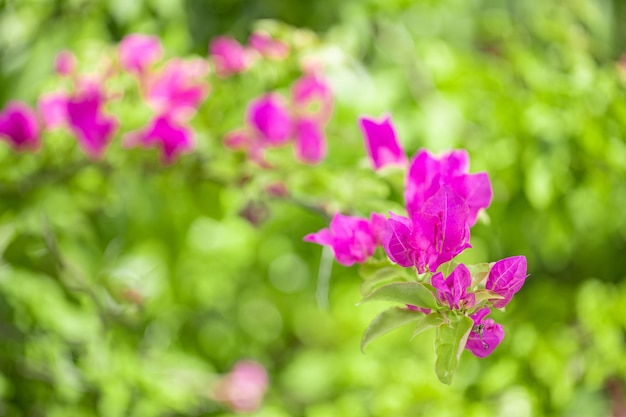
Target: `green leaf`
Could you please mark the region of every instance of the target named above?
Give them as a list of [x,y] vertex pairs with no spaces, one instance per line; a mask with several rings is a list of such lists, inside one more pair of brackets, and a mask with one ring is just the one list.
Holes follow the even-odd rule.
[[467,265],[472,277],[472,286],[476,286],[486,279],[489,273],[491,266],[489,263],[480,263],[473,265]]
[[440,381],[445,384],[450,385],[460,357],[473,326],[473,321],[470,317],[464,316],[456,316],[450,321],[439,325],[435,345],[436,362],[435,367],[436,373]]
[[480,303],[482,301],[489,299],[502,299],[506,298],[502,296],[493,291],[484,289],[479,290],[475,291],[475,300],[476,304]]
[[414,305],[415,306],[424,308],[437,309],[438,305],[436,300],[433,294],[424,284],[416,282],[403,282],[399,283],[394,283],[382,286],[361,300],[358,305],[370,301],[388,301]]
[[363,296],[365,296],[371,293],[382,286],[388,284],[392,282],[403,281],[409,281],[406,277],[399,275],[397,269],[391,266],[387,266],[380,269],[370,275],[361,285],[360,289]]
[[444,316],[440,313],[432,313],[428,315],[425,315],[423,319],[418,323],[411,338],[411,340],[424,331],[429,329],[433,327],[436,327],[442,324],[445,320]]
[[361,342],[361,351],[363,352],[366,346],[374,340],[383,335],[399,327],[412,322],[422,319],[425,313],[404,308],[394,307],[380,313],[370,324],[364,333]]

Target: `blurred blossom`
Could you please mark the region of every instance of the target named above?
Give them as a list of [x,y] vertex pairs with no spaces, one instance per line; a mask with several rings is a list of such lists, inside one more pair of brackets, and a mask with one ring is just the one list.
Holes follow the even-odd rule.
[[154,119],[145,129],[130,133],[125,137],[124,146],[160,147],[161,151],[161,159],[164,164],[169,164],[173,163],[179,154],[192,150],[194,146],[193,137],[193,133],[190,128],[180,125],[170,118],[166,116],[159,116]]
[[379,122],[369,118],[363,117],[359,119],[359,124],[365,137],[366,149],[371,162],[376,171],[387,165],[394,165],[405,166],[408,162],[407,158],[398,141],[396,135],[390,116],[386,116]]
[[74,73],[76,69],[76,59],[73,53],[69,51],[65,50],[58,53],[55,60],[54,67],[56,73],[61,76],[68,76]]
[[231,372],[222,378],[215,389],[214,393],[217,399],[226,404],[236,412],[252,412],[258,409],[261,404],[269,383],[267,372],[263,366],[255,361],[248,360],[244,360],[237,363],[231,371]]
[[295,132],[295,155],[298,160],[304,163],[311,164],[316,164],[320,162],[325,158],[327,151],[326,141],[323,134],[322,129],[316,121],[311,119],[301,118],[295,122],[294,130]]
[[362,263],[368,260],[373,254],[376,248],[380,243],[377,234],[382,216],[378,214],[373,214],[369,220],[363,218],[348,216],[336,213],[331,221],[329,228],[320,230],[319,232],[306,235],[303,240],[307,242],[311,242],[331,247],[337,262],[345,266],[350,266],[356,263]]
[[62,92],[54,92],[46,94],[40,96],[38,102],[38,109],[42,117],[44,125],[46,129],[53,129],[61,127],[64,125],[67,119],[67,102],[68,98],[66,93]]
[[208,72],[208,65],[205,60],[195,59],[186,61],[181,59],[171,59],[160,72],[152,75],[148,81],[146,99],[151,107],[159,114],[168,114],[174,118],[188,119],[195,113],[208,94],[208,84],[202,79]]
[[117,119],[102,112],[102,108],[106,101],[105,96],[99,85],[93,82],[85,82],[74,95],[69,97],[66,103],[67,121],[70,129],[75,134],[82,149],[90,158],[95,159],[102,157],[105,149],[115,133],[118,126]]
[[474,325],[466,343],[465,349],[469,350],[477,357],[482,358],[491,354],[496,347],[500,344],[504,337],[503,327],[499,324],[496,323],[491,319],[482,320],[490,313],[490,308],[484,308],[479,310],[470,317],[474,320]]
[[266,144],[272,146],[280,146],[286,144],[290,139],[292,132],[292,123],[287,104],[280,95],[270,93],[252,101],[249,105],[247,111],[247,122],[260,136],[262,141]]
[[294,82],[292,86],[292,102],[298,114],[307,117],[314,118],[321,123],[325,123],[329,120],[332,113],[333,103],[332,91],[326,81],[317,73],[311,72],[304,75]]
[[12,101],[0,112],[0,138],[5,140],[10,144],[12,148],[18,151],[33,151],[38,149],[40,145],[40,140],[36,114],[26,105],[20,102]]
[[139,75],[144,74],[147,68],[152,64],[160,60],[163,54],[163,50],[159,38],[141,34],[129,34],[123,38],[118,47],[118,55],[120,64],[123,69],[129,72],[135,73]]
[[233,38],[225,36],[214,38],[210,43],[209,48],[209,53],[214,63],[216,74],[221,77],[226,77],[233,74],[243,72],[248,68],[250,59],[246,50],[238,41]]
[[287,57],[289,53],[289,46],[285,43],[279,40],[273,38],[268,33],[261,31],[256,31],[251,34],[248,42],[250,46],[266,58],[275,59],[283,59]]

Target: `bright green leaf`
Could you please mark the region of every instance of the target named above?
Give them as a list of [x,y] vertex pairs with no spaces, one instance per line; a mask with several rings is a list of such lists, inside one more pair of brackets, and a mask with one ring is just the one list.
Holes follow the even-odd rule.
[[476,304],[480,303],[482,301],[489,299],[502,299],[506,298],[502,296],[493,291],[484,289],[480,290],[474,291]]
[[363,296],[366,296],[382,286],[393,282],[402,281],[409,281],[405,276],[399,275],[397,269],[393,267],[389,266],[380,269],[370,275],[361,285],[360,289]]
[[445,319],[441,313],[432,313],[428,315],[425,315],[423,319],[418,323],[411,338],[411,340],[424,331],[429,329],[433,327],[437,327],[443,323]]
[[438,305],[433,294],[424,284],[416,282],[401,282],[385,285],[377,289],[358,303],[361,304],[370,301],[387,301],[403,303],[425,308],[436,309]]
[[401,326],[421,319],[425,315],[421,312],[403,308],[394,307],[380,313],[370,324],[364,333],[361,342],[361,351],[364,351],[365,347],[374,340],[383,335]]
[[491,267],[489,263],[480,263],[473,265],[467,265],[472,277],[472,286],[476,286],[486,279],[489,273]]
[[451,319],[449,322],[439,325],[435,345],[436,362],[435,367],[436,373],[440,381],[445,384],[450,385],[460,357],[473,326],[473,321],[470,317],[464,316],[458,316]]

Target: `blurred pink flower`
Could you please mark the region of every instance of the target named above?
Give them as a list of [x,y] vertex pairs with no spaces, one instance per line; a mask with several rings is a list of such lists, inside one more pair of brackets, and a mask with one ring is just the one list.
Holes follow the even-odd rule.
[[366,149],[370,160],[375,170],[379,170],[385,166],[390,165],[406,166],[408,162],[407,158],[398,141],[391,120],[390,116],[386,116],[379,122],[369,118],[363,117],[359,119],[359,124],[364,135],[365,139]]
[[314,72],[311,72],[304,75],[293,83],[291,96],[293,105],[298,115],[305,117],[316,119],[319,123],[325,123],[329,120],[332,113],[333,105],[333,98],[331,89],[327,82],[321,76]]
[[69,51],[65,50],[58,53],[55,60],[54,67],[56,73],[61,76],[68,76],[74,73],[76,69],[76,59],[73,53]]
[[129,147],[136,146],[151,147],[155,146],[161,148],[161,159],[164,164],[169,164],[173,163],[179,154],[192,150],[194,146],[193,137],[193,133],[190,128],[180,125],[170,118],[162,115],[155,118],[145,129],[129,133],[124,140],[124,145]]
[[67,94],[63,92],[54,92],[41,95],[38,101],[38,109],[42,117],[44,125],[46,129],[53,129],[61,127],[66,123],[67,117]]
[[209,49],[209,53],[214,63],[216,74],[221,77],[226,77],[236,73],[244,72],[249,67],[250,59],[246,50],[238,41],[231,37],[222,36],[214,39],[210,42]]
[[181,59],[172,59],[166,63],[165,67],[158,73],[154,74],[148,79],[146,95],[146,99],[150,106],[159,114],[167,114],[175,118],[188,119],[195,113],[208,94],[208,84],[202,79],[208,72],[208,65],[205,60],[197,59],[185,61]]
[[115,133],[118,127],[118,123],[115,117],[104,114],[102,108],[106,101],[105,96],[99,85],[93,82],[85,82],[74,95],[70,96],[67,100],[66,105],[67,122],[71,131],[75,134],[80,145],[83,150],[90,158],[95,159],[102,157],[105,149]]
[[286,144],[291,137],[292,131],[292,122],[287,104],[280,95],[273,93],[268,93],[252,101],[248,106],[246,118],[247,124],[252,127],[259,136],[260,140],[267,146],[280,146]]
[[40,140],[36,114],[26,105],[20,102],[12,101],[0,112],[0,139],[4,139],[9,143],[11,147],[17,151],[34,151],[38,149],[40,145]]
[[120,66],[125,70],[139,75],[144,74],[147,68],[161,58],[163,54],[163,50],[160,41],[158,37],[141,34],[129,34],[123,38],[118,47],[118,55]]
[[248,42],[249,45],[263,56],[272,59],[283,59],[287,57],[289,53],[289,46],[284,42],[273,38],[268,33],[261,31],[255,31],[250,36]]
[[258,409],[261,404],[269,383],[267,372],[263,366],[255,361],[247,360],[242,360],[237,363],[231,371],[218,384],[214,392],[217,399],[226,404],[236,412],[252,412]]
[[316,164],[320,162],[325,158],[327,151],[326,141],[321,126],[313,119],[301,118],[295,121],[294,131],[295,133],[295,155],[296,159],[304,163],[311,164]]

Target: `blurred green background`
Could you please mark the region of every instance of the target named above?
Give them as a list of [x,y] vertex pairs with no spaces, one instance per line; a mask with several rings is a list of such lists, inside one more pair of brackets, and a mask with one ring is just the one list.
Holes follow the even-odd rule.
[[[267,366],[272,384],[258,416],[624,416],[626,412],[626,101],[626,71],[618,62],[626,47],[626,2],[577,0],[559,1],[314,1],[96,1],[0,0],[0,106],[15,98],[34,104],[39,93],[50,90],[53,58],[60,49],[76,50],[80,57],[108,48],[129,32],[158,33],[169,56],[206,55],[210,38],[229,33],[244,42],[258,19],[274,19],[317,32],[337,102],[328,131],[329,157],[319,168],[286,165],[291,199],[271,199],[262,192],[263,186],[284,176],[268,173],[242,185],[241,161],[221,149],[219,136],[242,121],[245,102],[271,87],[285,90],[295,75],[287,71],[270,82],[242,77],[212,86],[213,93],[194,121],[202,157],[189,156],[170,168],[155,167],[136,152],[127,158],[112,150],[102,163],[89,163],[60,140],[38,155],[15,155],[4,145],[0,150],[0,416],[185,416],[228,415],[230,411],[210,401],[210,384],[241,358],[253,358]],[[363,356],[359,351],[360,335],[381,306],[357,306],[360,280],[357,269],[334,265],[327,300],[318,285],[321,249],[302,242],[302,237],[327,225],[327,219],[306,207],[320,203],[365,215],[400,197],[390,184],[368,170],[356,121],[359,114],[378,116],[388,111],[410,156],[421,146],[437,152],[462,146],[471,154],[472,172],[486,170],[491,176],[495,196],[486,221],[472,229],[472,249],[462,255],[469,262],[493,261],[512,255],[526,255],[531,276],[504,314],[496,314],[507,336],[492,356],[481,360],[464,353],[452,387],[439,384],[433,370],[432,334],[424,333],[409,344],[410,328],[393,333],[374,343]],[[252,224],[241,214],[247,208],[262,216],[260,224]],[[132,126],[132,105],[119,105]]]

